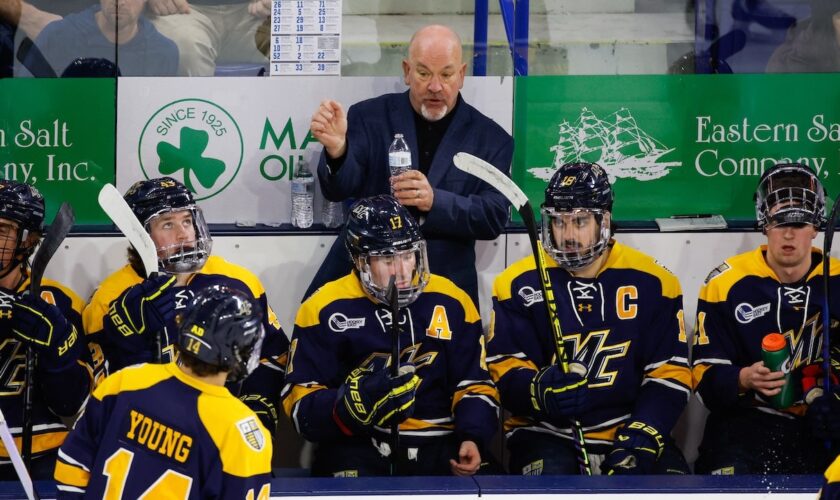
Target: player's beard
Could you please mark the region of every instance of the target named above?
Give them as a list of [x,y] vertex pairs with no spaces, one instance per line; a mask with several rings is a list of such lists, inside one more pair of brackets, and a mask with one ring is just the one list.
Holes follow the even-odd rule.
[[421,115],[427,120],[433,122],[438,121],[445,117],[449,111],[448,105],[444,105],[439,112],[435,113],[428,109],[424,102],[421,106]]

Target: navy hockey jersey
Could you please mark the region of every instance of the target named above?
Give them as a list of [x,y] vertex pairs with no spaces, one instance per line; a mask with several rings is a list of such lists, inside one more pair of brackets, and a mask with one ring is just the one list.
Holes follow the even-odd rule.
[[840,499],[840,456],[838,456],[824,474],[824,482],[819,494],[819,500],[836,500]]
[[[477,441],[479,445],[487,444],[497,428],[498,395],[486,369],[484,342],[479,315],[470,297],[446,278],[432,274],[429,283],[415,302],[400,310],[400,361],[414,364],[419,379],[413,416],[399,424],[401,440],[406,446],[419,446],[438,437],[454,433]],[[310,441],[325,441],[343,436],[332,416],[338,389],[352,369],[361,366],[390,366],[392,336],[390,311],[386,306],[373,302],[365,293],[357,276],[351,274],[325,285],[303,303],[297,315],[282,405],[300,434]],[[389,429],[376,427],[373,435],[383,440],[389,433]]]
[[[264,287],[256,276],[245,268],[231,263],[218,256],[210,256],[202,269],[191,276],[187,286],[175,288],[176,312],[188,306],[196,291],[211,285],[223,285],[240,290],[251,295],[260,305],[264,313],[265,338],[262,346],[260,366],[243,382],[241,390],[230,388],[240,394],[266,398],[275,406],[282,387],[289,342],[266,298]],[[153,361],[154,342],[148,342],[149,348],[142,352],[131,351],[124,346],[121,338],[106,334],[103,326],[110,304],[128,288],[144,280],[127,264],[105,279],[94,293],[83,314],[84,324],[89,339],[100,345],[107,361],[108,373],[112,373],[124,367],[139,363]],[[172,361],[175,351],[174,344],[177,340],[177,328],[173,320],[166,328],[162,362]]]
[[187,375],[173,363],[163,364],[145,364],[129,367],[106,378],[93,393],[83,415],[60,449],[55,471],[59,498],[165,498],[196,499],[215,498],[251,500],[268,498],[272,450],[271,439],[255,414],[223,387],[208,384]]
[[[822,362],[823,301],[822,263],[816,266],[802,281],[792,284],[782,284],[765,260],[766,245],[730,258],[710,273],[701,289],[698,302],[693,351],[693,374],[698,394],[705,405],[711,410],[725,409],[737,405],[743,407],[756,407],[773,414],[803,415],[807,407],[801,400],[801,390],[797,391],[797,404],[780,412],[775,410],[758,394],[739,395],[738,376],[741,368],[749,366],[762,359],[761,348],[762,338],[769,333],[782,333],[786,338],[792,354],[792,371],[797,377],[802,366]],[[840,311],[840,261],[832,258],[830,283],[832,303],[830,311]],[[822,260],[822,253],[812,248],[812,257],[815,263]],[[836,328],[836,320],[832,318],[832,329]]]
[[[586,440],[600,454],[612,443],[617,428],[631,420],[643,421],[667,435],[685,406],[691,391],[691,383],[680,286],[676,277],[645,254],[613,241],[610,254],[594,279],[573,277],[546,255],[546,260],[564,340],[565,349],[570,361],[578,361],[587,367],[589,411],[579,417]],[[499,388],[503,405],[513,415],[504,423],[508,438],[517,432],[531,431],[571,437],[569,423],[541,421],[532,409],[529,397],[529,384],[538,369],[556,362],[556,349],[533,256],[529,256],[509,266],[494,282],[493,309],[487,359],[490,371]]]
[[[33,394],[33,455],[35,459],[47,454],[53,454],[64,440],[68,431],[58,415],[72,417],[77,413],[90,393],[92,382],[92,369],[90,365],[90,355],[85,348],[79,360],[66,363],[59,367],[51,367],[39,362],[35,375],[36,389]],[[0,406],[19,450],[21,445],[26,345],[6,333],[0,341],[0,380],[2,386],[0,393]],[[72,290],[53,280],[42,279],[41,297],[44,301],[56,305],[76,328],[77,334],[76,342],[84,342],[81,313],[84,303]],[[9,455],[3,443],[0,443],[0,464],[10,467]],[[30,288],[27,278],[16,291],[21,293]]]

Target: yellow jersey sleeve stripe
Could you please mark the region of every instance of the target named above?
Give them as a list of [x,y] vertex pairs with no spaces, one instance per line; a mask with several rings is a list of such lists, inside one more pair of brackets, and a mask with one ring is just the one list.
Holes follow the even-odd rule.
[[253,412],[240,401],[228,393],[227,397],[203,393],[198,397],[197,408],[199,417],[219,451],[223,471],[231,475],[244,478],[262,474],[270,473],[272,453],[271,436]]
[[283,408],[287,416],[291,417],[293,409],[295,404],[310,394],[317,391],[326,389],[327,387],[323,385],[315,385],[306,387],[298,385],[295,385],[283,401]]
[[711,368],[711,365],[700,364],[702,365],[696,365],[692,367],[692,379],[693,387],[696,389],[703,377],[706,371]]
[[487,364],[492,378],[495,382],[499,380],[511,370],[520,369],[529,369],[534,371],[538,371],[538,368],[534,362],[530,360],[512,357],[508,357],[498,361]]
[[433,423],[415,418],[409,418],[399,424],[399,429],[402,431],[422,431],[432,429],[445,429],[454,430],[454,424],[450,423]]
[[84,488],[88,485],[90,477],[90,473],[81,468],[66,463],[57,459],[54,474],[54,479],[59,483],[77,487]]
[[670,364],[666,363],[658,367],[646,375],[647,377],[665,380],[674,380],[689,388],[692,388],[692,375],[691,371],[688,367]]
[[497,389],[493,386],[485,384],[476,384],[455,392],[451,408],[452,408],[453,412],[455,408],[464,397],[470,395],[484,395],[489,397],[494,401],[498,403],[499,401],[499,394]]
[[[32,438],[32,453],[35,454],[55,449],[59,447],[64,441],[69,431],[64,430],[62,431],[48,432],[35,435]],[[9,454],[4,443],[0,442],[0,457],[9,458]],[[22,450],[22,437],[14,437],[13,439],[18,450]]]

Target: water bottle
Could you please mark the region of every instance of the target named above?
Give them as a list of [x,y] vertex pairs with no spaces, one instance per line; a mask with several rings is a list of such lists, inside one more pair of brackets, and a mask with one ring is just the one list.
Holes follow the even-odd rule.
[[[389,148],[388,153],[390,172],[391,177],[396,176],[412,168],[411,152],[403,137],[403,134],[398,133],[394,135],[394,139]],[[393,194],[393,188],[390,193]]]
[[327,228],[336,228],[342,225],[344,221],[343,206],[342,202],[336,202],[323,198],[322,215],[322,221]]
[[764,365],[772,371],[783,371],[784,375],[785,384],[779,393],[774,396],[770,397],[770,402],[773,407],[777,409],[789,408],[793,403],[795,395],[794,392],[795,388],[791,381],[791,362],[790,349],[784,336],[778,333],[770,333],[765,336],[762,341],[762,356]]
[[314,181],[314,177],[305,160],[300,156],[297,169],[291,181],[292,215],[292,223],[295,227],[302,228],[307,228],[311,226],[313,221]]

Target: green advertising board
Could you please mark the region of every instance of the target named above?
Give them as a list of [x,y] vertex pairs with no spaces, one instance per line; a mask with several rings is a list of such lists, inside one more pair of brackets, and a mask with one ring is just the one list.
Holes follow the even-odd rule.
[[60,204],[65,201],[73,205],[77,224],[105,224],[109,221],[97,205],[97,194],[103,183],[115,181],[115,99],[116,83],[115,79],[22,79],[0,79],[0,177],[28,183],[36,187],[45,196],[47,207],[46,222],[51,221]]
[[633,221],[688,214],[720,214],[733,221],[755,219],[752,196],[762,171],[779,162],[797,161],[807,164],[817,172],[832,200],[840,189],[840,74],[797,74],[785,75],[753,74],[741,75],[542,76],[516,78],[514,124],[515,150],[513,176],[537,208],[542,201],[544,187],[558,165],[572,161],[598,162],[609,173],[616,195],[614,217],[619,220]]

